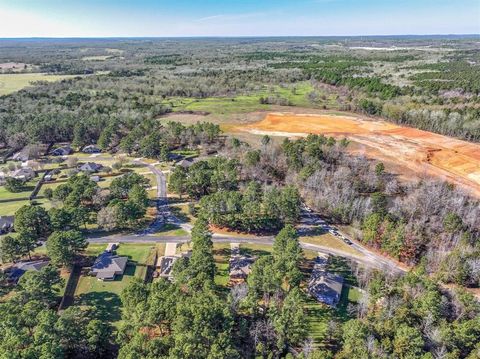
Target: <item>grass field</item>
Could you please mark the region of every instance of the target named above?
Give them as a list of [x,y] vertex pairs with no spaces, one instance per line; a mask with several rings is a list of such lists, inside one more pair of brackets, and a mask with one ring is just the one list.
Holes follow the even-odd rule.
[[[157,250],[156,245],[148,244],[122,243],[117,251],[117,255],[129,257],[129,264],[126,269],[124,275],[117,277],[114,281],[108,282],[98,281],[95,277],[81,276],[76,289],[75,294],[76,302],[81,305],[90,306],[95,306],[99,311],[102,318],[113,323],[118,322],[121,318],[121,304],[120,295],[122,291],[135,277],[140,278],[144,277],[148,262],[152,257],[152,252]],[[102,252],[106,248],[105,244],[100,245],[92,244],[87,249],[87,254],[95,256]]]
[[31,86],[32,82],[41,81],[45,81],[52,82],[59,81],[63,79],[75,77],[72,75],[48,75],[41,73],[20,73],[18,74],[0,74],[0,96],[9,94],[20,90],[28,86]]
[[28,198],[33,190],[38,181],[38,178],[31,181],[26,182],[24,188],[23,186],[22,191],[13,193],[13,192],[8,191],[4,186],[0,186],[0,200]]
[[173,107],[173,111],[202,111],[214,114],[225,114],[244,113],[270,109],[272,105],[266,104],[260,104],[261,97],[278,98],[288,102],[290,106],[311,107],[316,107],[308,99],[308,94],[314,90],[310,83],[305,82],[286,87],[276,86],[272,88],[266,88],[256,93],[231,97],[196,99],[172,98],[165,102]]
[[[20,200],[16,201],[3,203],[0,203],[0,216],[13,215],[14,215],[17,210],[22,206],[30,204],[30,200]],[[52,207],[51,202],[45,199],[36,199],[35,203],[40,205],[40,204],[48,210],[48,209]]]

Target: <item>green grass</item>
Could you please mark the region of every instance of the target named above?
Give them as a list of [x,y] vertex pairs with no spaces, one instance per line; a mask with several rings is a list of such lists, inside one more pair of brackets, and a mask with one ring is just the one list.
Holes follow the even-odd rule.
[[231,252],[229,243],[214,243],[213,253],[217,270],[214,280],[216,285],[223,287],[227,287],[229,280],[229,260]]
[[307,95],[314,89],[309,82],[303,82],[290,86],[284,87],[276,86],[272,88],[266,88],[256,93],[232,97],[210,98],[198,99],[172,98],[165,102],[166,105],[171,105],[174,111],[202,111],[214,114],[223,114],[244,113],[262,110],[269,110],[273,106],[266,104],[260,104],[260,97],[282,98],[288,101],[292,106],[307,107],[316,107],[309,101]]
[[188,232],[176,225],[175,224],[167,223],[158,231],[154,233],[157,235],[168,236],[188,236]]
[[15,199],[28,198],[33,190],[39,179],[37,177],[36,179],[26,182],[24,186],[20,192],[11,192],[7,190],[4,186],[0,186],[0,199],[2,200],[11,199]]
[[20,90],[28,86],[32,86],[32,82],[41,81],[55,82],[63,79],[70,78],[74,77],[74,75],[48,75],[41,73],[20,73],[16,74],[0,74],[0,96],[9,94]]
[[[121,319],[121,304],[120,295],[122,291],[135,277],[144,279],[146,266],[151,259],[151,252],[157,250],[155,245],[150,244],[122,243],[117,251],[117,255],[129,257],[129,264],[126,269],[124,275],[116,277],[115,281],[107,282],[98,281],[95,277],[81,276],[75,292],[76,302],[81,305],[90,306],[94,306],[99,312],[101,318],[115,324]],[[92,244],[87,247],[86,254],[96,256],[106,248],[106,244]]]

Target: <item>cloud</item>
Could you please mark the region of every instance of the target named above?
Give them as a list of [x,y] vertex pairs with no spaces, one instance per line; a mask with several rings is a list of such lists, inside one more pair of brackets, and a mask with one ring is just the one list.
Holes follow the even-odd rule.
[[220,18],[225,17],[225,14],[217,14],[219,15],[214,15],[200,18],[195,20],[195,21],[200,22],[207,21]]

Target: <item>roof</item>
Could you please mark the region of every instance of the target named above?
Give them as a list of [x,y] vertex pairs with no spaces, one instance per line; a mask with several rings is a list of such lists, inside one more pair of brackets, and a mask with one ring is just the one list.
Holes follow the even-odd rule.
[[175,164],[184,168],[188,168],[194,164],[194,162],[192,160],[188,159],[184,159],[180,161],[177,164]]
[[71,147],[69,146],[62,146],[52,150],[52,152],[50,153],[55,154],[66,155],[72,153],[73,151]]
[[327,272],[314,272],[308,284],[308,288],[310,293],[317,299],[328,304],[332,305],[336,305],[336,304],[340,298],[343,286],[343,277]]
[[23,276],[24,273],[28,271],[40,271],[41,269],[49,264],[49,260],[38,260],[36,261],[20,262],[15,264],[9,272],[8,277],[9,281],[17,282],[21,276]]
[[251,270],[251,266],[254,262],[254,258],[247,256],[234,255],[230,258],[229,263],[230,270],[228,274],[232,277],[239,277],[246,278],[250,274]]
[[80,170],[84,171],[95,172],[100,170],[103,166],[99,164],[92,162],[87,162],[79,167],[80,169]]
[[83,152],[88,151],[100,152],[100,150],[98,146],[91,144],[92,145],[88,145],[84,147],[83,148],[82,150]]
[[173,267],[174,264],[179,257],[177,256],[163,256],[158,258],[156,265],[156,267],[160,269],[160,276],[169,277],[171,274]]
[[124,272],[128,259],[127,257],[121,257],[114,255],[110,252],[103,252],[96,260],[92,268],[92,272],[97,273],[97,278],[112,278],[115,274]]
[[35,172],[32,168],[28,167],[23,167],[21,168],[16,170],[11,173],[11,177],[18,178],[34,177],[35,176]]
[[14,222],[14,216],[0,216],[0,228],[2,228],[6,226],[13,226]]

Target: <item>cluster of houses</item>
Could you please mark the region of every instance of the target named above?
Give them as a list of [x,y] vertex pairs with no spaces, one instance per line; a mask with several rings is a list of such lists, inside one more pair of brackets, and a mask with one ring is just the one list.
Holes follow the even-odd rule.
[[334,307],[339,303],[342,291],[344,280],[341,276],[328,272],[327,267],[329,257],[326,255],[319,254],[317,258],[316,258],[310,279],[308,283],[308,291],[318,301],[331,306]]

